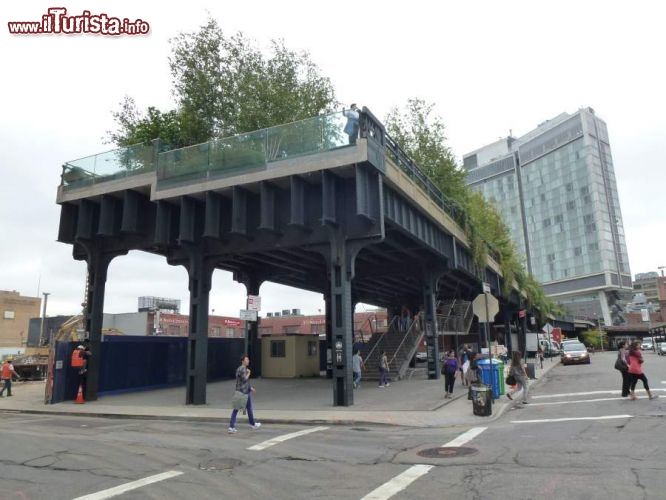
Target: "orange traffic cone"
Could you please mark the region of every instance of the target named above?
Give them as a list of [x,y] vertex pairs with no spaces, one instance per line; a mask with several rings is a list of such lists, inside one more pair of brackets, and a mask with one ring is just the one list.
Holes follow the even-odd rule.
[[75,404],[84,404],[85,402],[83,395],[82,385],[80,384],[78,389],[78,393],[75,402]]

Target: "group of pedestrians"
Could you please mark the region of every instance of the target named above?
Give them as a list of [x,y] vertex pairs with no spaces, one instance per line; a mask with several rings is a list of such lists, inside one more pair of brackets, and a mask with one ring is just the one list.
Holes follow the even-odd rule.
[[619,345],[615,368],[621,372],[622,378],[622,386],[621,393],[622,397],[629,397],[630,400],[636,400],[635,390],[638,380],[641,380],[644,388],[650,400],[658,397],[651,392],[647,378],[643,371],[643,364],[644,362],[642,354],[640,341],[636,341],[629,344],[623,340]]

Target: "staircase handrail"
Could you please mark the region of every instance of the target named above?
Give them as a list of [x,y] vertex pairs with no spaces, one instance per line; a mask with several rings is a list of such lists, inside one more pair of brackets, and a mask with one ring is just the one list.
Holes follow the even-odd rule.
[[[416,329],[413,327],[417,324],[417,319],[413,319],[404,336],[397,348],[396,348],[392,357],[388,362],[390,366],[396,358],[398,354],[405,345],[405,341],[406,341],[408,337],[412,340],[412,350],[419,346],[417,344],[423,334],[423,331],[419,331],[415,336]],[[401,378],[403,374],[402,366],[398,368],[398,378]],[[403,366],[408,359],[406,359],[410,356],[405,356],[405,359],[403,361]]]
[[397,321],[398,317],[399,316],[394,316],[390,323],[389,324],[386,331],[381,334],[381,335],[375,343],[370,351],[365,357],[365,361],[371,360],[371,356],[386,334],[391,330],[391,326]]

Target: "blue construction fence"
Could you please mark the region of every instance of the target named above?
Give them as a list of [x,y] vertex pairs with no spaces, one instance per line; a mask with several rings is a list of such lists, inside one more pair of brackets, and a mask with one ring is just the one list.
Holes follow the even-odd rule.
[[[101,345],[101,356],[99,378],[98,395],[147,390],[185,385],[187,349],[187,337],[108,336]],[[77,348],[78,342],[58,342],[55,346],[52,389],[49,404],[76,399],[80,379],[79,370],[70,366],[72,352]],[[209,338],[208,345],[207,379],[209,382],[234,378],[240,358],[244,351],[244,339],[226,338]]]

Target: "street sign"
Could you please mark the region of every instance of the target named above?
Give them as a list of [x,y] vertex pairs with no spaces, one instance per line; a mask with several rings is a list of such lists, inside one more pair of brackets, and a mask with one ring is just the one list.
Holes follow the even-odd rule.
[[241,320],[250,321],[257,321],[257,311],[255,310],[240,310],[240,312],[239,316]]
[[485,282],[483,282],[482,285],[482,292],[485,293],[491,293],[491,289],[489,283]]
[[[496,297],[490,294],[481,293],[477,296],[472,303],[473,307],[473,312],[478,318],[481,323],[492,321],[499,311],[499,303]],[[486,306],[488,313],[486,316]],[[486,303],[486,298],[487,300],[487,306]]]
[[259,311],[261,310],[261,296],[249,295],[247,297],[247,306],[248,310]]
[[551,334],[553,330],[553,326],[549,323],[547,323],[543,326],[542,331],[545,333],[549,335]]

